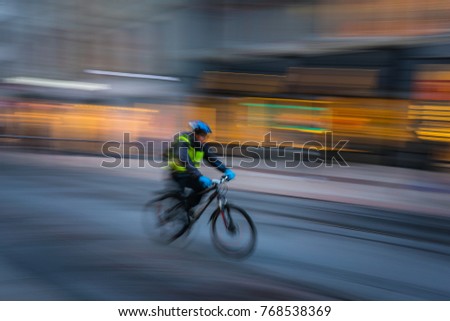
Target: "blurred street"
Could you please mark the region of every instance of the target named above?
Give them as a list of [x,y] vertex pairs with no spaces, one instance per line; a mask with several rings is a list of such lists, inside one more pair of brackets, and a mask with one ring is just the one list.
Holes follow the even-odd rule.
[[[235,169],[238,178],[230,183],[229,201],[246,209],[255,221],[258,231],[257,248],[250,258],[240,261],[225,258],[215,250],[210,239],[206,214],[197,224],[188,240],[167,246],[162,246],[149,241],[142,227],[142,206],[155,192],[163,188],[164,170],[148,167],[139,169],[137,160],[130,160],[130,168],[102,168],[102,157],[38,153],[4,148],[0,150],[0,300],[336,300],[450,300],[450,294],[450,199],[450,174],[351,163],[349,167],[283,169],[275,168]],[[219,173],[207,168],[204,172],[215,178]]]
[[[122,301],[299,300],[450,301],[450,1],[388,0],[361,1],[347,0],[300,1],[296,0],[169,0],[117,1],[19,0],[0,2],[0,300]],[[202,166],[200,175],[190,164],[199,165],[202,158],[237,178],[229,183],[228,201],[246,210],[255,221],[258,237],[254,253],[241,261],[225,257],[213,246],[208,221],[212,206],[187,236],[165,247],[150,240],[142,220],[144,205],[166,186],[167,172],[161,168],[168,163],[181,180],[187,170],[189,183],[207,185],[221,174],[211,167]],[[211,157],[215,153],[224,164]]]

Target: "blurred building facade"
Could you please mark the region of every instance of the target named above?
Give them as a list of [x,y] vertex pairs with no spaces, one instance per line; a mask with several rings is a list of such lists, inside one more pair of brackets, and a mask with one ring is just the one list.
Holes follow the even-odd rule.
[[[450,141],[450,3],[445,0],[422,2],[417,0],[375,1],[340,0],[155,0],[79,0],[0,0],[0,95],[19,99],[20,114],[14,109],[3,109],[2,132],[6,134],[101,142],[112,138],[119,139],[125,131],[139,137],[164,138],[183,127],[187,119],[201,117],[212,123],[217,130],[214,138],[226,143],[242,139],[258,141],[270,130],[279,141],[293,141],[295,146],[301,148],[305,142],[331,131],[339,138],[352,140],[351,150],[381,155],[413,152],[426,158],[450,160],[450,154],[444,152]],[[20,77],[102,84],[106,89],[91,91],[25,85],[4,81]],[[168,76],[180,81],[129,78],[86,73],[93,70]],[[59,149],[65,144],[51,143]],[[30,103],[26,99],[41,99]],[[80,143],[77,148],[86,149]]]
[[302,1],[283,0],[279,1],[259,0],[151,0],[133,1],[83,0],[79,1],[65,0],[2,0],[0,7],[1,38],[0,71],[3,77],[32,77],[105,82],[115,84],[113,93],[147,96],[149,81],[142,83],[87,75],[84,70],[95,69],[134,73],[181,76],[187,84],[198,75],[200,61],[210,59],[238,59],[243,57],[274,56],[293,56],[305,54],[321,54],[384,45],[430,41],[426,36],[446,35],[450,27],[450,4],[444,0],[426,2],[415,0],[404,0],[390,1],[385,0],[367,1],[340,0]]

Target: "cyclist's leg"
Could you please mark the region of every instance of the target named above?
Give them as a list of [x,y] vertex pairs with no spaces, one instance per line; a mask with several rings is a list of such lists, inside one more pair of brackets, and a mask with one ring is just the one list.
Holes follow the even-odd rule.
[[188,210],[198,205],[202,199],[202,195],[197,194],[205,189],[200,185],[200,184],[197,179],[192,179],[192,178],[188,180],[187,179],[186,186],[192,190],[191,194],[188,196],[187,203]]
[[[178,187],[180,195],[185,199],[185,209],[187,213],[190,209],[198,204],[200,200],[196,200],[195,195],[198,187],[192,184],[192,177],[190,174],[182,173],[173,173],[172,178],[175,183]],[[191,196],[195,196],[191,199]]]
[[168,180],[168,181],[167,185],[169,190],[172,190],[177,192],[181,194],[179,195],[184,195],[185,189],[187,186],[187,181],[188,177],[184,174],[175,173],[171,173],[170,178],[172,179]]
[[187,197],[185,191],[187,187],[188,189],[187,183],[189,176],[185,174],[172,172],[170,175],[170,179],[167,182],[167,188],[169,191],[178,193],[179,195],[178,199],[183,201],[183,206],[178,208],[177,215],[177,217],[182,218],[186,217],[187,209],[188,211],[187,204]]

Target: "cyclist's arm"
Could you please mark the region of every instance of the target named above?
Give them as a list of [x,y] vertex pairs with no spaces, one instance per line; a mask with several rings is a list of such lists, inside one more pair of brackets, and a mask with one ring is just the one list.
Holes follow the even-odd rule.
[[206,143],[206,144],[203,145],[204,156],[204,160],[210,164],[214,167],[215,167],[222,172],[225,172],[227,168],[223,163],[224,162],[220,161],[216,154],[212,153],[210,150],[210,145]]

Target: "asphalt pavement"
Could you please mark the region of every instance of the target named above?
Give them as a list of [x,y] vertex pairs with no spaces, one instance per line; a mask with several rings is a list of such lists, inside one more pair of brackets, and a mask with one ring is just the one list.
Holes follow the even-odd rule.
[[[112,159],[90,156],[53,154],[6,149],[1,149],[0,158],[0,299],[5,300],[449,300],[450,279],[448,272],[450,241],[448,174],[369,165],[352,164],[348,167],[286,168],[279,163],[274,167],[259,165],[252,168],[233,166],[237,176],[229,185],[229,199],[247,210],[253,218],[258,230],[258,245],[253,255],[245,260],[235,261],[221,256],[211,244],[206,218],[197,225],[187,242],[163,246],[150,242],[143,231],[141,217],[143,203],[163,186],[164,170],[147,166],[139,167],[140,160],[125,160],[116,168],[104,167]],[[212,177],[219,177],[219,173],[209,167],[203,171]],[[235,159],[236,166],[243,159]]]

